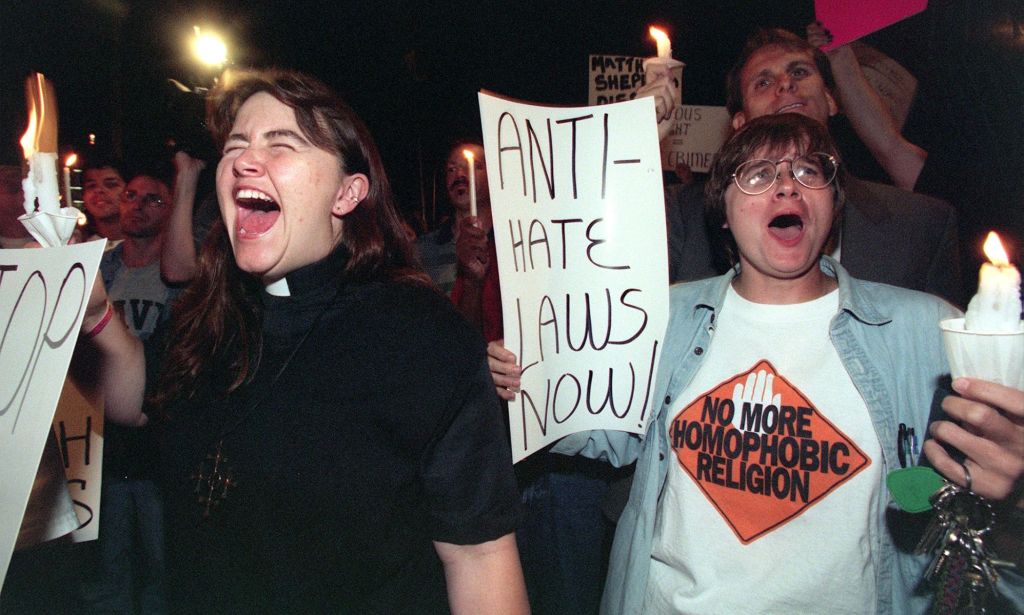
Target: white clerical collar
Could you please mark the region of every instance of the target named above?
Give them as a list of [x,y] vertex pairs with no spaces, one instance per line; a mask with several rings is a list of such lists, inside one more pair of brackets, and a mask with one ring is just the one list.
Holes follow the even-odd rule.
[[265,289],[267,293],[273,296],[286,297],[290,296],[290,290],[286,278],[282,278],[265,286]]

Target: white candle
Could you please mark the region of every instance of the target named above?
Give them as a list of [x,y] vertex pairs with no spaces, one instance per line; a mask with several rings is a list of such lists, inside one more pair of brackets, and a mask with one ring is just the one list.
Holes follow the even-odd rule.
[[36,193],[33,169],[32,163],[30,158],[28,172],[26,177],[22,181],[22,188],[24,199],[24,208],[27,213],[32,213],[35,209]]
[[24,202],[26,213],[31,213],[35,210],[37,201],[39,211],[55,213],[60,209],[59,192],[57,178],[57,158],[55,153],[36,152],[29,156],[29,171],[27,177],[23,180]]
[[665,32],[653,26],[652,25],[649,29],[650,36],[655,39],[657,47],[657,58],[668,59],[672,57],[671,41]]
[[66,159],[63,173],[64,207],[72,207],[73,203],[71,177],[71,167],[74,166],[77,161],[77,154],[71,153]]
[[473,151],[464,148],[463,153],[467,160],[468,172],[470,203],[470,216],[475,217],[477,216],[477,199],[475,181],[475,161]]
[[30,109],[29,122],[25,133],[22,137],[20,141],[25,159],[29,162],[29,167],[27,175],[22,182],[24,201],[24,208],[27,213],[32,213],[35,209],[36,193],[34,173],[35,167],[33,163],[33,156],[36,150],[36,143],[38,128],[37,116],[34,107]]
[[965,317],[965,330],[969,331],[993,333],[1002,332],[1015,332],[1020,330],[1022,304],[1020,295],[1021,275],[1017,268],[1010,264],[1006,253],[996,233],[990,232],[984,245],[984,251],[989,262],[982,265],[980,270],[978,291],[970,301]]
[[68,207],[72,207],[71,182],[70,167],[64,165],[62,174],[63,184],[64,206]]
[[56,134],[57,130],[56,102],[52,87],[41,74],[35,73],[26,80],[26,98],[29,108],[29,122],[25,133],[20,140],[25,159],[29,161],[29,172],[23,183],[25,213],[32,213],[36,208],[36,202],[40,212],[57,213],[60,208],[57,174]]

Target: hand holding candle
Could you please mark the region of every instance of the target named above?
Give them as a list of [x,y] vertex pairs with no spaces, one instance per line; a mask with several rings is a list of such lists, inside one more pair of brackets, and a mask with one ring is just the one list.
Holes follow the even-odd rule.
[[[672,58],[672,51],[671,42],[666,33],[658,28],[652,26],[649,30],[651,37],[655,40],[657,49],[656,56],[645,60],[643,64],[646,80],[644,88],[666,75],[669,80],[673,102],[677,105],[682,104],[682,75],[685,64]],[[663,119],[662,111],[658,109],[659,118]],[[665,109],[665,116],[673,109]],[[666,135],[660,135],[663,139]]]
[[473,152],[468,149],[464,149],[463,154],[467,160],[467,172],[469,185],[470,205],[470,216],[475,217],[478,215],[477,206],[477,201],[475,175],[475,160]]
[[990,262],[983,264],[980,271],[978,292],[970,301],[965,318],[949,319],[940,323],[953,378],[975,377],[1024,390],[1024,324],[1021,320],[1022,305],[1020,292],[1021,278],[1019,271],[1011,264],[997,234],[990,233],[985,243],[984,251]]

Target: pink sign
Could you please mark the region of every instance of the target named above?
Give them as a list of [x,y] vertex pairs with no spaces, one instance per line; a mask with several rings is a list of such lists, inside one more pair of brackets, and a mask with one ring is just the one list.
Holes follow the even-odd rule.
[[833,36],[833,42],[823,48],[827,50],[846,44],[923,11],[927,6],[927,0],[862,0],[852,3],[847,0],[815,0],[815,10],[816,18]]

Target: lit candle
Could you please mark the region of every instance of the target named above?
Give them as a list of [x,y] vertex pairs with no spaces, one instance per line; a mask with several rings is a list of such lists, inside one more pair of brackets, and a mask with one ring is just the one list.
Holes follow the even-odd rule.
[[52,85],[40,73],[35,73],[26,80],[26,101],[29,112],[28,128],[20,141],[25,157],[29,164],[28,174],[23,183],[25,214],[17,217],[38,242],[45,247],[55,247],[67,244],[73,234],[77,216],[75,210],[61,207],[58,182],[57,137],[57,112],[56,97]]
[[1011,265],[1006,252],[996,232],[990,232],[984,244],[984,252],[989,262],[982,265],[979,274],[979,284],[977,293],[970,301],[965,317],[964,329],[968,331],[993,333],[1000,332],[1015,332],[1020,330],[1022,305],[1020,292],[1021,276],[1017,268]]
[[650,83],[654,80],[666,77],[670,80],[670,85],[673,91],[675,104],[681,104],[682,98],[683,70],[686,64],[672,58],[672,51],[671,42],[665,31],[651,25],[649,29],[650,36],[657,42],[657,56],[646,58],[643,63],[646,83]]
[[463,153],[467,160],[470,201],[470,214],[473,218],[477,216],[477,199],[475,183],[475,160],[473,152],[468,149],[464,149]]
[[649,29],[650,36],[656,41],[657,49],[657,58],[668,59],[672,57],[671,41],[665,32],[653,26],[652,25]]
[[24,199],[24,208],[27,214],[35,211],[36,191],[34,173],[33,157],[35,153],[35,147],[37,128],[37,121],[35,108],[33,104],[29,111],[29,122],[25,133],[22,137],[20,141],[25,159],[29,162],[29,167],[27,177],[22,180],[22,184]]
[[67,157],[63,171],[64,206],[69,207],[73,206],[71,186],[71,167],[77,162],[77,155],[73,153]]
[[24,204],[27,214],[36,210],[36,202],[40,211],[55,213],[60,209],[57,176],[56,134],[57,130],[56,99],[51,85],[47,82],[42,74],[36,73],[26,81],[26,97],[29,103],[29,122],[26,132],[20,140],[25,157],[29,163],[28,175],[23,182]]

